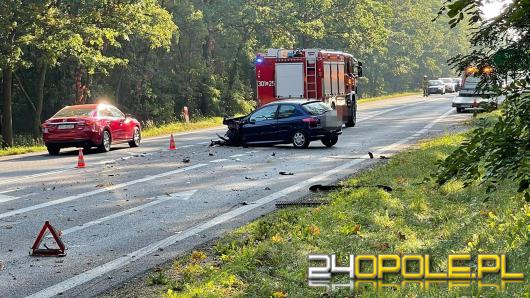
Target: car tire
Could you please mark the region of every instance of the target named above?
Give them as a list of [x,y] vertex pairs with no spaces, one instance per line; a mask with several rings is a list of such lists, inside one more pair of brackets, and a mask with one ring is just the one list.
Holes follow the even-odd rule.
[[135,127],[134,130],[133,134],[133,138],[130,142],[129,140],[129,146],[134,148],[135,147],[139,147],[141,142],[141,132],[139,128],[140,127]]
[[335,145],[338,141],[338,136],[330,136],[332,137],[328,137],[321,139],[321,141],[325,146],[329,148]]
[[348,122],[346,123],[346,127],[355,127],[356,123],[357,102],[355,99],[354,99],[352,103],[352,107],[349,109],[349,113]]
[[112,141],[110,132],[108,130],[104,130],[103,132],[102,141],[98,148],[100,152],[110,152],[111,142]]
[[294,132],[291,139],[293,146],[297,149],[301,149],[308,148],[310,141],[306,133],[300,130],[298,130]]
[[47,147],[47,152],[48,150],[49,155],[54,156],[55,156],[59,155],[60,151],[61,148],[58,146],[50,145],[45,146]]

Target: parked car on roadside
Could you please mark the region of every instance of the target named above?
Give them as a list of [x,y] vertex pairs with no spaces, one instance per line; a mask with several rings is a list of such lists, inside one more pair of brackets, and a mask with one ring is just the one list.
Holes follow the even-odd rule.
[[444,83],[440,80],[429,80],[428,83],[428,94],[445,94],[446,92]]
[[129,115],[125,114],[115,107],[107,104],[85,104],[81,105],[67,106],[59,111],[53,116],[42,124],[43,139],[50,155],[56,155],[60,153],[61,148],[72,147],[81,147],[87,149],[96,147],[103,152],[109,152],[112,144],[128,142],[131,147],[136,147],[140,145],[141,139],[141,125],[139,121]]
[[445,86],[445,91],[449,93],[453,93],[456,92],[456,88],[455,84],[451,78],[439,78],[439,80],[441,80]]
[[338,118],[335,111],[321,101],[295,100],[281,100],[265,105],[246,116],[235,118],[226,119],[222,122],[230,128],[227,135],[231,143],[241,144],[244,146],[255,144],[285,144],[292,143],[295,148],[307,148],[311,141],[319,140],[327,147],[331,147],[337,143],[340,134],[342,134],[342,123]]

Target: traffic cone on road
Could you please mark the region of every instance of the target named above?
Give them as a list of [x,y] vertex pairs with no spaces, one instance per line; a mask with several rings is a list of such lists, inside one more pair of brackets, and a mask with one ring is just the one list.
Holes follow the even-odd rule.
[[85,168],[86,166],[84,159],[83,150],[84,149],[79,149],[78,162],[76,168]]
[[169,150],[176,150],[175,142],[174,139],[173,134],[171,134],[170,139]]

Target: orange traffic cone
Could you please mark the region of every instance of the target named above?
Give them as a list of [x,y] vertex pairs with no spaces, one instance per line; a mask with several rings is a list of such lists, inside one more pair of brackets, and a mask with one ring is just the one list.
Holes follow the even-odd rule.
[[170,139],[169,150],[176,150],[175,142],[174,139],[173,134],[171,134]]
[[85,168],[86,166],[84,159],[83,150],[84,149],[79,149],[78,163],[77,164],[76,168]]

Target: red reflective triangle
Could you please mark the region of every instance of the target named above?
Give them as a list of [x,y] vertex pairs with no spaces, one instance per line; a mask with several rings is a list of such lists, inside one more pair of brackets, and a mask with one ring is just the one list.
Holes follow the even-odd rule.
[[[66,256],[65,250],[65,246],[60,238],[58,233],[48,221],[46,221],[38,235],[32,247],[31,246],[32,251],[31,255],[36,256]],[[59,248],[60,249],[49,248],[41,249],[40,246],[46,233],[46,230],[48,230],[54,239]]]

